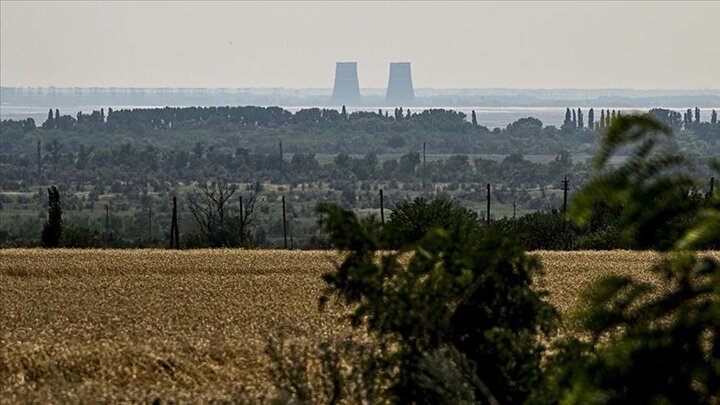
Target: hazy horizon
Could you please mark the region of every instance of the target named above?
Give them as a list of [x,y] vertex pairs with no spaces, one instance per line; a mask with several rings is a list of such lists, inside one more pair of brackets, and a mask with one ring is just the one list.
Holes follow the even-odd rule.
[[463,2],[379,3],[202,3],[192,2],[170,3],[60,3],[3,1],[0,5],[0,85],[10,87],[269,88],[304,89],[331,89],[336,61],[357,61],[361,89],[386,88],[389,62],[412,61],[414,87],[421,89],[532,89],[720,90],[720,46],[720,25],[715,21],[720,13],[719,2],[555,3],[467,3]]

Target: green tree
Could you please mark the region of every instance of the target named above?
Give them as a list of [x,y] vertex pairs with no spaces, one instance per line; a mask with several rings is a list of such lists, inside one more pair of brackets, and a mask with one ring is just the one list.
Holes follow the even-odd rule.
[[[720,198],[716,194],[677,238],[664,247],[660,262],[652,268],[661,276],[657,285],[626,276],[613,275],[604,277],[582,293],[571,318],[580,336],[561,340],[556,347],[556,355],[550,360],[544,388],[534,393],[536,402],[591,403],[714,403],[720,399],[720,339],[720,263],[710,255],[697,254],[696,250],[718,239],[720,234]],[[592,215],[596,201],[619,203],[630,209],[622,214],[622,233],[642,239],[644,231],[683,215],[669,208],[667,196],[675,197],[686,190],[688,180],[679,169],[685,161],[676,154],[655,148],[660,139],[671,136],[672,130],[647,115],[617,118],[609,129],[594,163],[597,168],[608,172],[584,188],[573,202],[570,214],[581,226]],[[635,145],[635,151],[626,163],[615,169],[608,167],[609,158],[617,149]],[[642,214],[631,216],[638,206],[644,207]],[[715,163],[715,170],[720,170],[720,164]]]
[[44,224],[41,238],[42,246],[48,248],[54,248],[59,247],[60,239],[62,235],[62,208],[58,189],[53,185],[48,188],[48,218]]
[[[377,338],[386,349],[377,363],[383,367],[390,379],[392,399],[397,402],[424,403],[461,398],[483,402],[522,403],[539,382],[541,374],[540,363],[543,353],[542,338],[552,331],[556,315],[553,309],[544,299],[545,293],[532,287],[533,278],[540,273],[539,261],[525,254],[513,241],[488,235],[477,239],[466,238],[460,228],[433,228],[416,242],[394,253],[380,253],[382,247],[376,222],[359,219],[351,212],[332,206],[322,206],[318,209],[326,218],[324,224],[334,246],[347,254],[336,270],[323,276],[327,285],[320,302],[322,308],[334,297],[354,308],[349,320],[354,326],[365,328]],[[457,376],[456,384],[467,388],[461,392],[447,393],[447,378],[451,375]],[[447,369],[452,373],[443,377]]]
[[435,228],[454,229],[468,239],[479,232],[477,214],[465,208],[454,206],[451,201],[439,199],[428,201],[422,198],[417,198],[413,201],[398,203],[391,212],[385,231],[390,246],[395,247],[405,246],[417,242],[429,231]]
[[584,120],[582,110],[579,108],[578,107],[577,114],[577,127],[582,129],[583,127],[584,129]]
[[474,110],[472,110],[471,115],[471,121],[473,126],[477,126],[478,124],[476,113]]

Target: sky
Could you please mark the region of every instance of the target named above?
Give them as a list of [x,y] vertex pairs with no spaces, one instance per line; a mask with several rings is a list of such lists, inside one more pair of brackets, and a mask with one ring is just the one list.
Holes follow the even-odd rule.
[[228,88],[254,87],[331,88],[336,61],[357,61],[361,88],[384,88],[387,84],[389,62],[410,60],[415,88],[557,88],[720,89],[720,2],[375,2],[249,2],[20,2],[0,1],[0,82],[1,86],[113,87],[195,87]]

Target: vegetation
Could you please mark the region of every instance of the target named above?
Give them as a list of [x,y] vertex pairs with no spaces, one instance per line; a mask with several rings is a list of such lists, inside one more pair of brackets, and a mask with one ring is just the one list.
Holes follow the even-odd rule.
[[[601,173],[576,196],[569,214],[580,226],[587,224],[598,206],[618,210],[618,237],[636,247],[672,250],[652,269],[663,277],[659,288],[629,276],[605,276],[585,291],[569,321],[577,324],[576,334],[552,339],[552,351],[545,344],[554,328],[554,309],[531,284],[539,266],[525,256],[520,244],[501,235],[476,230],[482,236],[473,238],[464,228],[473,221],[438,221],[439,225],[395,253],[381,253],[374,221],[360,221],[352,212],[325,205],[319,210],[327,216],[326,227],[334,246],[347,254],[343,262],[323,277],[328,285],[321,299],[321,306],[331,297],[338,297],[352,308],[351,324],[376,336],[389,351],[383,352],[380,361],[389,382],[385,398],[392,402],[436,403],[462,400],[471,402],[548,403],[628,402],[709,403],[720,400],[720,361],[718,357],[720,261],[708,255],[696,255],[696,250],[720,239],[720,195],[700,196],[702,210],[698,215],[687,216],[685,200],[693,183],[683,170],[684,156],[660,146],[659,137],[673,135],[670,129],[649,115],[614,118],[594,163]],[[404,208],[418,218],[425,216],[444,218],[452,209],[446,206],[418,201]],[[610,156],[623,145],[634,149],[629,159],[618,168],[605,167]],[[418,214],[415,206],[436,211]],[[540,366],[542,358],[549,359],[544,369]],[[446,368],[456,378],[448,378]]]
[[[121,402],[164,401],[243,400],[261,396],[276,397],[269,390],[275,382],[292,397],[293,387],[271,376],[275,363],[265,353],[268,342],[286,354],[295,346],[296,357],[284,356],[278,367],[289,374],[288,362],[305,367],[304,382],[312,381],[312,393],[325,392],[317,388],[328,382],[315,362],[321,352],[361,355],[374,349],[367,337],[336,319],[348,314],[344,307],[329,305],[322,313],[316,308],[325,285],[321,274],[332,271],[338,257],[332,252],[215,249],[215,250],[5,249],[0,252],[0,324],[4,333],[0,335],[0,386],[0,402]],[[570,312],[582,288],[604,274],[626,275],[659,286],[663,279],[649,268],[660,259],[656,253],[615,251],[611,252],[534,252],[545,271],[533,285],[548,290],[547,300],[564,316]],[[720,261],[718,252],[710,254]],[[358,382],[346,373],[347,380]]]
[[[309,109],[293,113],[277,108],[246,107],[176,108],[97,112],[71,117],[53,109],[40,127],[29,121],[3,121],[0,125],[0,168],[4,175],[0,181],[0,246],[40,246],[40,210],[47,208],[43,189],[55,184],[63,204],[65,225],[79,233],[102,234],[101,239],[74,237],[60,242],[61,246],[159,247],[168,245],[172,198],[177,197],[181,247],[257,245],[263,247],[282,246],[282,223],[278,215],[279,199],[287,197],[289,233],[294,247],[315,248],[322,246],[314,205],[318,202],[333,202],[362,213],[379,215],[378,189],[385,190],[385,208],[391,212],[396,205],[422,197],[427,201],[443,199],[485,215],[485,186],[491,184],[491,218],[505,230],[543,229],[542,223],[555,226],[562,222],[547,214],[562,207],[562,179],[568,175],[570,196],[593,177],[592,167],[585,160],[596,148],[611,119],[611,111],[602,111],[597,125],[589,125],[590,112],[568,109],[569,116],[562,128],[547,127],[535,118],[522,119],[503,128],[490,131],[454,111],[430,110],[421,113],[399,112],[389,117],[376,113],[343,114],[333,110]],[[229,225],[237,235],[213,239],[192,214],[190,199],[204,194],[203,186],[225,180],[237,189],[234,197],[250,198],[258,185],[258,210],[251,224],[238,231],[240,211],[236,198],[228,201]],[[681,121],[676,131],[679,148],[697,154],[692,158],[698,163],[692,175],[705,183],[697,189],[707,194],[710,173],[706,163],[718,148],[719,124],[701,121],[693,112],[693,120]],[[585,235],[572,228],[550,244],[531,235],[522,238],[528,248],[593,248],[630,247],[614,236],[617,228],[610,226]],[[655,109],[654,116],[673,121],[671,111]],[[534,212],[542,213],[515,221],[502,218],[519,218]],[[603,218],[611,221],[615,213],[609,210]],[[544,156],[522,156],[523,152]],[[430,155],[420,154],[426,148]]]
[[62,208],[59,193],[55,186],[48,187],[48,218],[43,227],[41,239],[43,247],[54,248],[59,246],[62,233]]

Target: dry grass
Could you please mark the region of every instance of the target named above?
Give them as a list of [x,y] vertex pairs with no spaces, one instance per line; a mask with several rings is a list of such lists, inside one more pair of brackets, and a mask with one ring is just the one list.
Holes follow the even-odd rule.
[[[286,329],[318,339],[348,334],[348,328],[337,322],[337,312],[319,313],[316,300],[323,285],[319,275],[333,268],[333,255],[327,252],[212,250],[183,251],[149,250],[18,250],[0,250],[0,403],[30,402],[150,401],[157,397],[182,401],[232,400],[239,397],[240,386],[259,391],[265,390],[267,361],[262,352],[268,337]],[[541,284],[551,291],[551,300],[563,313],[571,306],[580,288],[604,273],[632,273],[651,282],[655,278],[648,270],[657,257],[654,253],[614,251],[610,252],[539,252],[547,272]]]

